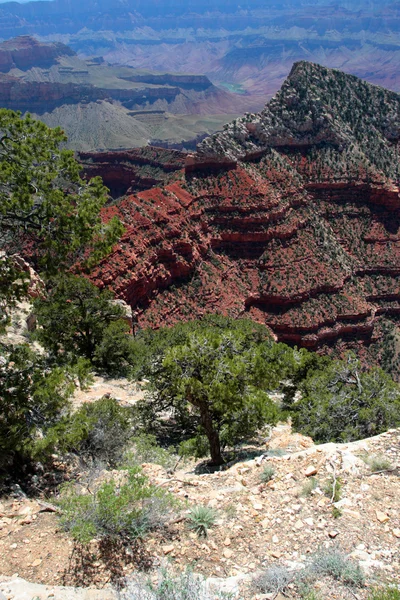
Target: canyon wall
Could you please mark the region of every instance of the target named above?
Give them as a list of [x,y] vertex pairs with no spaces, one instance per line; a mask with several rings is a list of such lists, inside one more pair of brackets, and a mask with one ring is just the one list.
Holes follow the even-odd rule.
[[398,136],[400,97],[340,73],[303,62],[295,66],[282,89],[260,114],[248,115],[235,121],[200,144],[197,154],[187,156],[185,166],[158,187],[130,195],[104,212],[105,219],[117,213],[126,225],[126,232],[111,256],[104,260],[92,275],[97,285],[110,287],[135,310],[137,325],[156,327],[214,312],[236,316],[248,316],[267,325],[279,340],[311,348],[339,344],[366,347],[380,339],[379,321],[384,317],[395,321],[400,312],[400,234],[399,155]]

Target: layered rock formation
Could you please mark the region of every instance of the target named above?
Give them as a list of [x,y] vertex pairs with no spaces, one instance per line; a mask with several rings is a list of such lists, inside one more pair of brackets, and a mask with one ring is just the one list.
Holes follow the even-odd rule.
[[0,72],[7,72],[14,68],[23,70],[28,69],[34,66],[47,66],[52,64],[60,56],[74,56],[75,52],[61,43],[55,43],[47,44],[41,43],[29,36],[22,36],[7,41],[0,44]]
[[181,152],[148,146],[140,149],[95,153],[79,153],[78,157],[83,169],[85,176],[89,179],[96,176],[100,176],[114,198],[127,194],[161,185],[170,179],[173,174],[184,167],[186,155]]
[[369,345],[379,337],[379,320],[382,316],[395,321],[400,312],[400,266],[399,121],[400,96],[365,83],[355,78],[308,63],[298,63],[293,69],[282,89],[260,114],[244,116],[200,144],[198,154],[188,157],[186,168],[175,174],[175,181],[128,197],[116,206],[109,207],[104,215],[118,214],[126,224],[126,232],[112,256],[102,262],[94,274],[96,283],[110,287],[136,310],[139,326],[158,326],[212,312],[251,317],[268,325],[279,340],[314,348],[343,341]]
[[5,39],[12,36],[31,34],[50,39],[62,39],[82,56],[101,54],[109,63],[130,65],[138,69],[161,72],[204,73],[215,83],[226,85],[227,89],[249,93],[246,106],[240,112],[260,109],[266,97],[277,92],[294,61],[309,60],[344,70],[396,91],[400,91],[400,4],[391,0],[339,0],[333,3],[329,0],[293,0],[282,2],[255,0],[239,3],[233,0],[173,0],[86,0],[54,0],[44,3],[30,2],[22,4],[14,2],[0,4],[0,35]]

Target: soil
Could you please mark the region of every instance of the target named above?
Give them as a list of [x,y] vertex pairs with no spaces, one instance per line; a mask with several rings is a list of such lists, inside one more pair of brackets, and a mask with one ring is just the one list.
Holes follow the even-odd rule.
[[[199,464],[187,463],[172,475],[159,465],[143,463],[143,468],[153,482],[165,488],[182,501],[181,511],[167,529],[149,535],[144,541],[129,549],[103,548],[95,540],[83,553],[60,528],[58,515],[36,499],[8,497],[2,499],[0,507],[0,575],[18,575],[30,581],[54,585],[94,585],[101,588],[138,569],[150,569],[167,560],[180,570],[191,564],[196,571],[208,577],[229,577],[256,573],[270,565],[285,565],[291,568],[301,565],[319,548],[340,547],[361,565],[370,583],[374,580],[400,582],[400,486],[399,471],[400,430],[392,430],[377,437],[349,444],[326,444],[316,447],[309,438],[292,434],[288,425],[281,425],[274,429],[268,441],[253,448],[247,459],[226,465],[224,470],[212,473],[202,472]],[[206,538],[199,538],[189,527],[185,518],[189,506],[205,504],[218,510],[217,520]],[[324,598],[354,598],[353,591],[319,581],[319,586]],[[364,459],[382,455],[391,461],[390,469],[373,474]],[[341,499],[333,505],[324,488],[333,479],[341,483]],[[266,466],[274,468],[274,474],[270,482],[262,483],[262,474]],[[367,589],[359,589],[356,598],[367,598]],[[315,477],[315,489],[311,490],[310,477]]]

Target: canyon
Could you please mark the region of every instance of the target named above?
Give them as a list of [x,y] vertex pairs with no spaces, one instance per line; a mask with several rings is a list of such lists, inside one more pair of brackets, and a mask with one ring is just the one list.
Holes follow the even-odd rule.
[[100,57],[81,59],[67,46],[59,42],[43,43],[30,36],[20,36],[0,44],[0,106],[6,108],[30,113],[50,126],[60,126],[66,131],[69,148],[85,151],[146,146],[151,140],[167,145],[172,144],[195,146],[196,142],[218,129],[236,115],[241,113],[247,105],[240,96],[214,86],[208,78],[202,75],[186,75],[170,73],[155,73],[122,66],[111,66]]
[[[214,312],[240,317],[245,315],[268,326],[277,340],[313,349],[334,348],[337,353],[353,347],[360,355],[379,357],[393,349],[392,363],[396,360],[397,320],[400,313],[400,219],[399,168],[400,96],[346,74],[302,61],[296,64],[279,92],[260,113],[247,114],[199,144],[196,154],[173,153],[173,169],[170,156],[154,149],[153,167],[162,171],[161,184],[147,189],[132,167],[131,178],[124,176],[131,192],[104,210],[105,220],[117,214],[125,224],[126,231],[111,256],[101,262],[91,276],[96,284],[108,287],[132,306],[136,327],[156,327]],[[94,174],[105,174],[105,183],[112,188],[122,164],[114,153],[104,153],[86,162]],[[381,342],[388,331],[390,340],[383,351]]]
[[137,69],[185,74],[204,73],[215,85],[223,85],[228,90],[250,95],[258,104],[243,110],[260,110],[267,96],[271,97],[280,87],[295,61],[306,60],[340,69],[396,91],[400,91],[400,5],[390,0],[363,2],[356,0],[341,0],[333,4],[327,0],[291,0],[282,4],[274,1],[226,2],[219,0],[212,2],[169,2],[126,0],[107,0],[86,2],[54,0],[46,3],[29,2],[25,4],[9,3],[0,4],[0,36],[5,38],[22,35],[36,35],[43,41],[54,41],[66,43],[82,57],[101,56],[110,63],[129,65]]

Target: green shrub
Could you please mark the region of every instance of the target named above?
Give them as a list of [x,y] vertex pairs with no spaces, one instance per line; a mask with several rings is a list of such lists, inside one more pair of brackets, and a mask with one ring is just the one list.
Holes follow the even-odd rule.
[[168,448],[166,449],[158,445],[156,437],[150,434],[140,434],[132,438],[132,450],[127,455],[123,463],[139,465],[143,463],[151,463],[160,465],[166,468],[170,468],[175,465],[178,458],[174,451],[174,448]]
[[195,437],[184,441],[179,444],[179,454],[183,457],[187,457],[202,458],[206,457],[209,453],[209,445],[207,437],[198,432]]
[[342,512],[340,509],[335,506],[333,506],[332,509],[332,517],[336,519],[341,517],[343,513]]
[[323,490],[327,497],[333,501],[331,502],[337,502],[341,499],[341,494],[342,484],[340,478],[336,478],[331,477],[329,481],[325,483]]
[[129,372],[134,351],[133,337],[129,333],[129,327],[125,320],[125,311],[121,306],[113,302],[113,295],[107,290],[100,290],[87,279],[70,274],[63,275],[53,279],[51,289],[46,298],[38,298],[35,302],[35,312],[39,327],[35,333],[36,337],[49,353],[60,361],[65,360],[73,361],[77,355],[87,358],[96,368],[109,374],[123,376]]
[[287,589],[289,584],[293,582],[295,575],[285,567],[280,565],[274,565],[269,567],[253,581],[253,587],[258,591],[264,594],[268,594],[270,593],[275,594],[284,593]]
[[347,361],[332,361],[322,370],[311,371],[299,385],[301,396],[300,400],[285,403],[291,413],[294,429],[312,437],[315,442],[344,441],[358,440],[381,433],[392,427],[398,427],[400,423],[400,387],[382,369],[376,368],[363,371],[358,360],[350,355]]
[[58,504],[62,512],[61,523],[64,529],[69,532],[76,541],[86,544],[93,538],[123,539],[128,541],[143,536],[151,529],[164,523],[171,511],[173,506],[171,498],[162,490],[150,484],[139,468],[133,468],[127,471],[121,471],[113,478],[103,482],[92,490],[79,490],[76,484],[66,486],[62,491]]
[[43,441],[55,425],[69,409],[70,405],[69,401],[77,385],[77,379],[81,383],[90,379],[88,361],[78,360],[74,366],[56,366],[44,356],[37,354],[27,345],[19,346],[1,346],[0,351],[0,470],[15,470],[35,458],[47,459],[54,450],[54,445]]
[[112,322],[103,329],[101,338],[96,346],[93,357],[93,363],[96,369],[109,375],[119,377],[128,376],[132,369],[134,350],[134,342],[132,337],[129,333],[130,328],[127,322],[123,320]]
[[[216,318],[174,327],[167,334],[171,343],[164,346],[165,340],[148,364],[146,376],[150,381],[149,392],[145,402],[137,404],[145,414],[146,421],[155,424],[159,415],[165,415],[167,408],[172,419],[180,425],[185,422],[185,439],[191,437],[194,445],[200,441],[203,453],[205,436],[208,442],[208,451],[214,466],[224,464],[223,449],[247,440],[266,424],[276,423],[280,412],[266,390],[278,388],[281,381],[291,372],[293,365],[293,351],[285,345],[276,343],[268,338],[268,331],[248,321]],[[181,451],[193,451],[193,446],[186,443]]]
[[307,574],[313,578],[318,577],[328,576],[347,585],[354,586],[362,586],[364,582],[364,576],[359,564],[350,559],[340,550],[336,548],[325,549],[321,549],[311,556],[306,567]]
[[265,466],[261,474],[260,478],[263,483],[266,483],[270,481],[273,477],[275,473],[275,469],[272,466],[268,465],[266,466]]
[[299,493],[299,495],[303,497],[307,497],[311,495],[314,490],[318,487],[318,481],[316,477],[313,476],[307,479],[307,480],[302,487]]
[[217,516],[216,511],[212,508],[202,505],[197,505],[191,509],[188,517],[189,521],[189,527],[195,531],[199,537],[207,537],[208,533],[208,529],[212,527],[215,523]]
[[157,583],[154,583],[138,578],[131,579],[127,581],[127,585],[121,594],[121,600],[243,600],[235,595],[218,591],[208,591],[204,577],[196,575],[191,571],[187,570],[181,574],[173,574],[168,569],[164,568],[159,571]]
[[364,460],[368,465],[371,471],[373,472],[386,471],[392,469],[393,465],[389,458],[388,458],[383,455],[378,455],[374,456],[364,456]]
[[117,466],[121,460],[128,442],[132,436],[132,412],[130,408],[123,407],[113,398],[104,397],[92,403],[86,402],[73,414],[63,419],[48,433],[47,442],[58,448],[61,453],[72,452],[81,457],[86,461],[95,461],[102,462],[111,467]]
[[400,589],[397,587],[388,585],[388,586],[377,588],[372,591],[369,596],[367,600],[400,600]]

